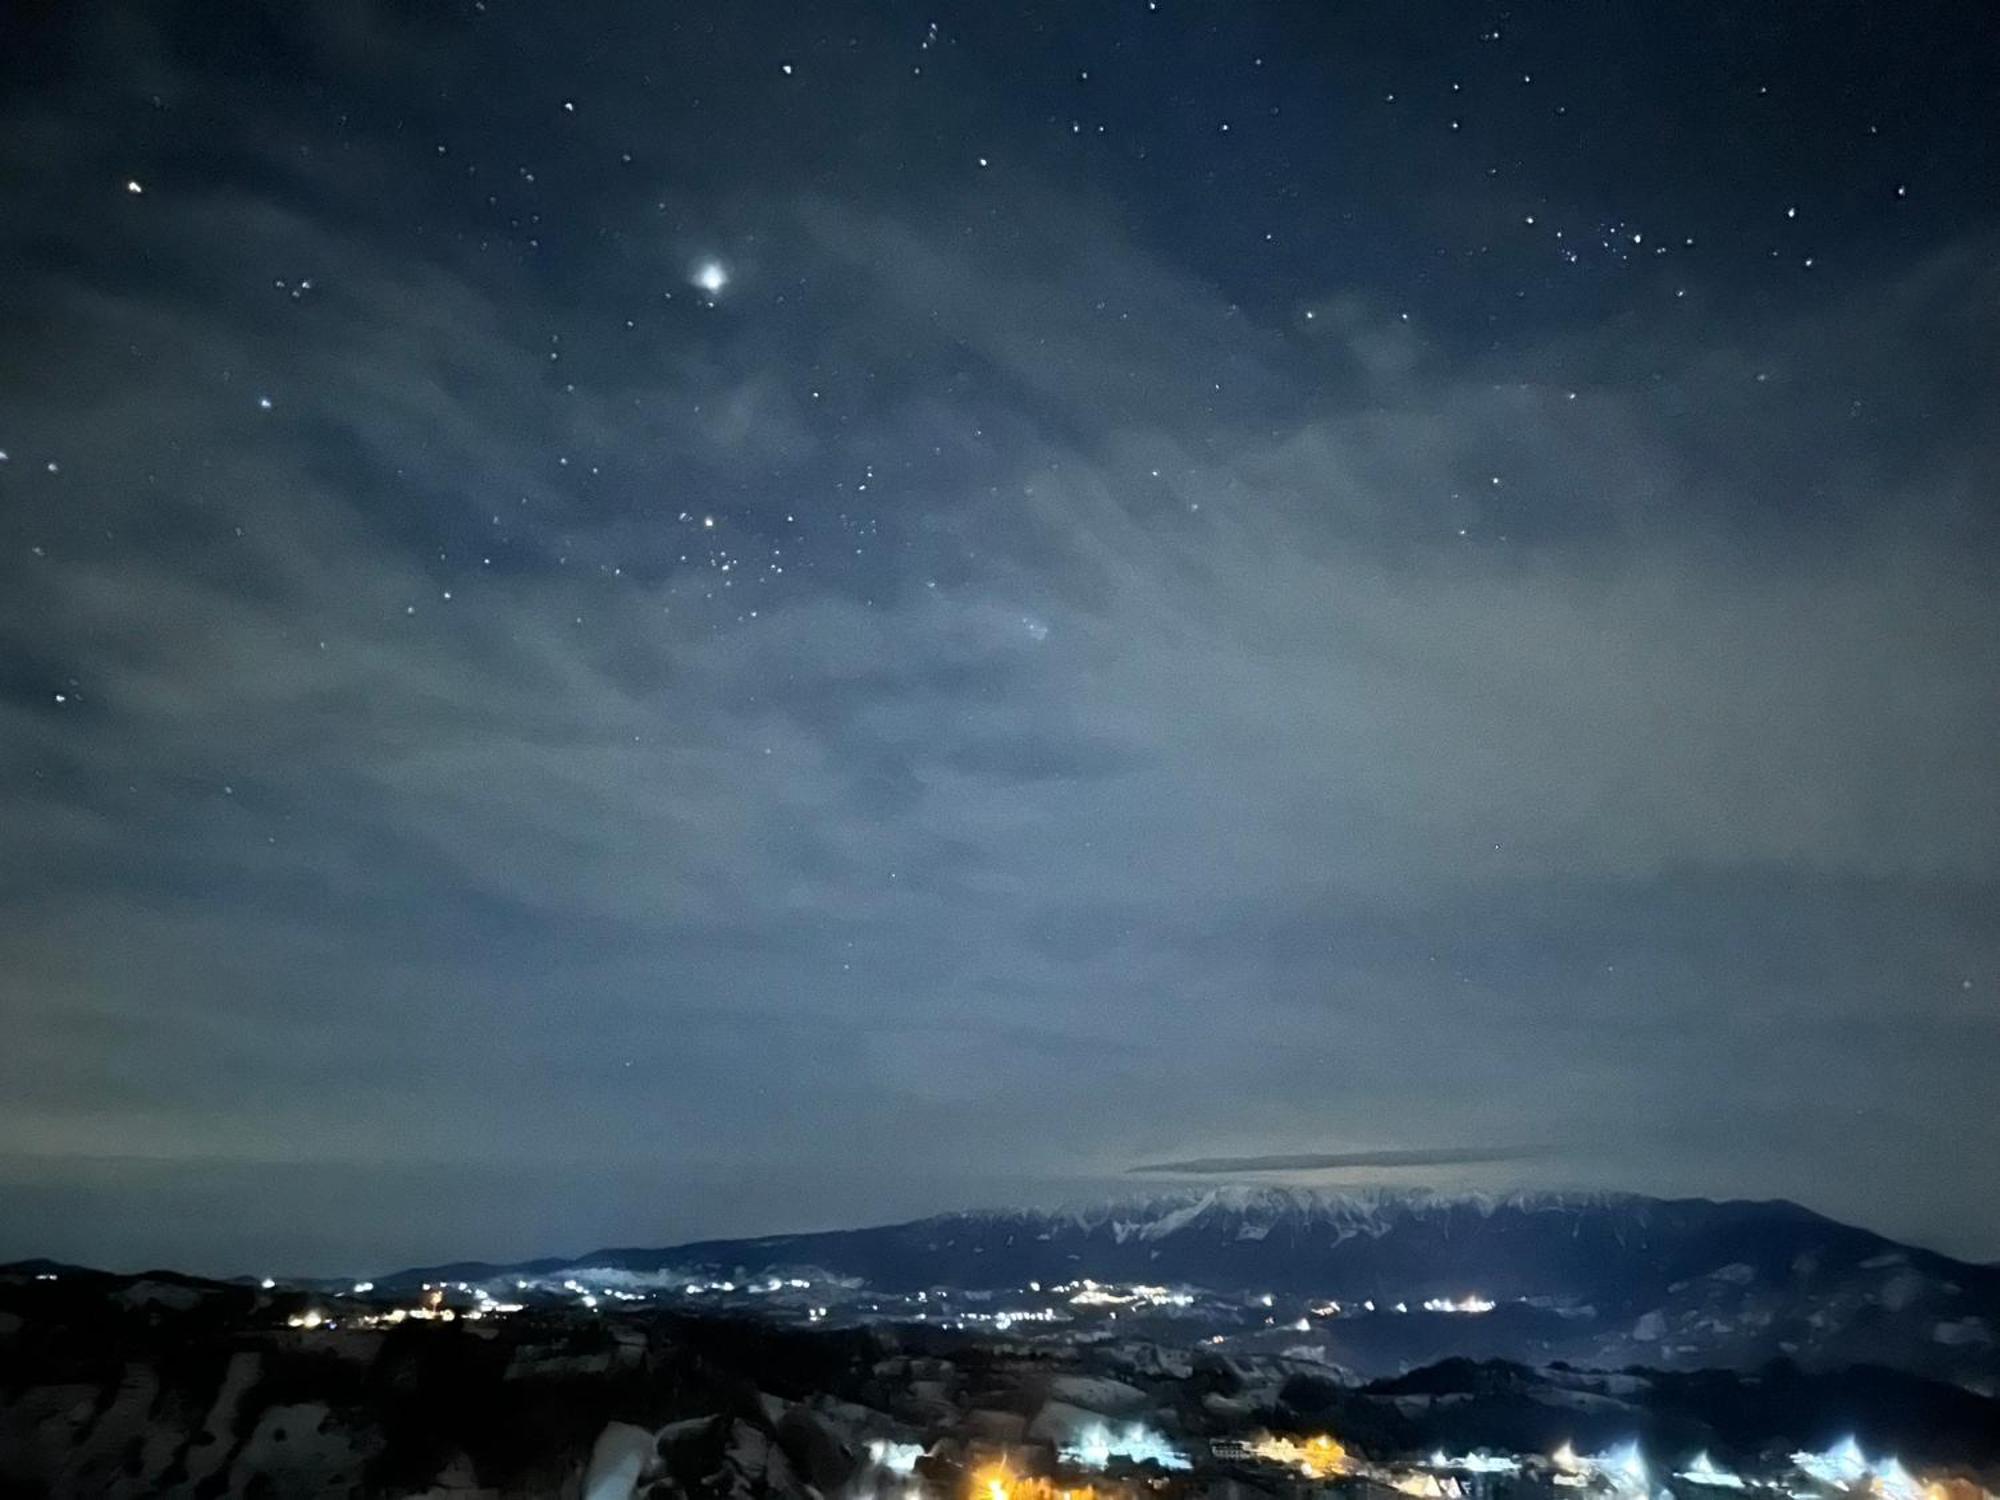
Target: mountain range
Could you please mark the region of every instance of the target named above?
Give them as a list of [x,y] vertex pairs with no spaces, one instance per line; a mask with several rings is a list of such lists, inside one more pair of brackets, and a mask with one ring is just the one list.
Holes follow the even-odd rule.
[[[1170,1193],[1063,1209],[955,1212],[879,1227],[641,1248],[613,1248],[510,1265],[464,1264],[414,1269],[379,1279],[385,1287],[438,1281],[614,1275],[669,1288],[727,1278],[798,1277],[839,1286],[847,1297],[936,1291],[983,1297],[1089,1280],[1198,1289],[1206,1295],[1178,1317],[1241,1326],[1240,1306],[1271,1306],[1270,1323],[1325,1339],[1331,1361],[1371,1374],[1452,1355],[1670,1368],[1749,1367],[1777,1357],[1825,1367],[1876,1361],[1992,1391],[2000,1371],[2000,1271],[1907,1245],[1783,1201],[1668,1200],[1621,1194],[1468,1197],[1404,1191],[1337,1193],[1258,1187]],[[1426,1315],[1424,1302],[1478,1300],[1483,1316]],[[1309,1309],[1338,1302],[1340,1316],[1315,1318]]]

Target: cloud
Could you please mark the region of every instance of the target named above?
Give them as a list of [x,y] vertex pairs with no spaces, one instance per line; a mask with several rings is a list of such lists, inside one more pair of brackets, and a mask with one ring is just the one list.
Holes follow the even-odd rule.
[[1528,1148],[1463,1147],[1395,1148],[1323,1153],[1303,1153],[1234,1157],[1212,1157],[1144,1164],[1130,1168],[1131,1173],[1194,1176],[1310,1172],[1376,1168],[1416,1168],[1529,1161],[1544,1153]]
[[[1618,1185],[1794,1192],[1802,1179],[1836,1204],[1865,1096],[1871,1137],[1935,1169],[1898,1178],[1908,1214],[1965,1227],[1963,1180],[2000,1123],[1932,1111],[1936,1093],[1977,1097],[1994,1049],[2000,734],[1989,532],[1977,512],[1992,437],[1963,386],[1906,378],[1938,346],[1969,367],[1992,331],[1991,248],[1944,244],[1842,294],[1732,321],[1655,316],[1564,325],[1502,353],[1398,317],[1400,292],[1368,274],[1328,287],[1325,317],[1245,305],[1180,251],[1031,167],[913,201],[860,171],[852,193],[758,142],[653,128],[646,95],[607,86],[550,136],[535,90],[479,89],[480,50],[426,54],[449,62],[521,149],[487,152],[446,120],[336,129],[178,76],[171,106],[228,141],[230,170],[57,128],[79,105],[38,95],[16,108],[45,128],[3,138],[47,201],[0,233],[19,306],[34,308],[0,377],[0,969],[14,999],[0,1133],[43,1162],[148,1155],[355,1172],[399,1157],[563,1180],[566,1203],[600,1203],[584,1242],[765,1228],[911,1207],[904,1183],[1116,1177],[1192,1143],[1359,1138],[1549,1140],[1546,1152],[1367,1154],[1322,1165],[1514,1168]],[[733,235],[754,248],[708,309],[684,294],[688,258]],[[388,1259],[484,1251],[507,1194]],[[336,60],[373,41],[383,20],[319,28],[310,44]]]

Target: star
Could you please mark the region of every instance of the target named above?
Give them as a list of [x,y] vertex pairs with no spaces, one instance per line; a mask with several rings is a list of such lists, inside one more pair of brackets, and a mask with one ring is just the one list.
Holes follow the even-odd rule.
[[693,284],[712,296],[719,295],[731,281],[727,270],[719,261],[709,260],[701,263],[695,270],[691,278]]

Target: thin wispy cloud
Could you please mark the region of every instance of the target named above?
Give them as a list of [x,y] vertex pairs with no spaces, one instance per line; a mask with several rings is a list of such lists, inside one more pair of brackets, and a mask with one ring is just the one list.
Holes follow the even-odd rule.
[[1527,1147],[1440,1147],[1436,1148],[1402,1148],[1332,1152],[1210,1157],[1142,1164],[1128,1169],[1131,1173],[1192,1176],[1228,1176],[1372,1169],[1436,1167],[1533,1161],[1547,1152]]

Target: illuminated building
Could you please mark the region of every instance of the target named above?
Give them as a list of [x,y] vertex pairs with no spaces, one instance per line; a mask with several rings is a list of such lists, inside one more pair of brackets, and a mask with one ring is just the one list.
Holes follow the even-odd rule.
[[1189,1470],[1190,1461],[1160,1436],[1142,1425],[1132,1424],[1115,1434],[1104,1424],[1098,1423],[1085,1428],[1075,1441],[1060,1448],[1059,1455],[1064,1462],[1099,1470],[1105,1469],[1114,1459],[1135,1463],[1151,1463],[1170,1470]]
[[1330,1435],[1320,1434],[1301,1440],[1267,1434],[1249,1444],[1251,1452],[1261,1460],[1295,1469],[1307,1479],[1321,1479],[1346,1472],[1349,1466],[1349,1456],[1344,1446]]

